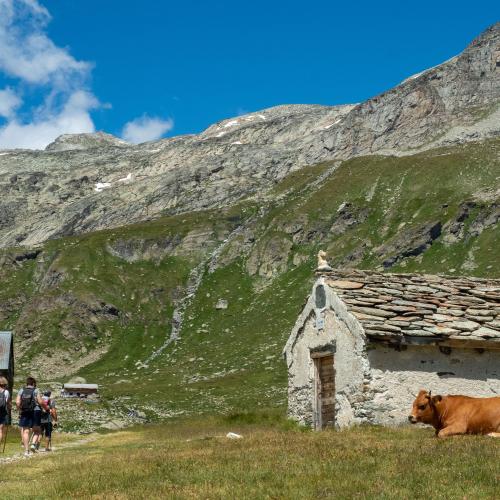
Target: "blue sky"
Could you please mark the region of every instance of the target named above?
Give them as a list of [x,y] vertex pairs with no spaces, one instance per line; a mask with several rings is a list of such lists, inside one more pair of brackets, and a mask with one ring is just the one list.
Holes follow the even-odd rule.
[[481,1],[462,3],[457,1],[411,2],[260,1],[242,2],[231,1],[91,0],[0,0],[0,147],[42,147],[60,133],[102,130],[135,142],[166,136],[198,132],[218,120],[280,104],[295,103],[337,104],[359,102],[390,88],[412,74],[437,64],[457,54],[476,36],[500,18],[498,2]]

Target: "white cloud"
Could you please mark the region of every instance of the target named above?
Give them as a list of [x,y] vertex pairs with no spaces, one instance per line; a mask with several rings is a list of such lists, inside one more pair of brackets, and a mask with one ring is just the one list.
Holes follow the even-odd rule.
[[9,118],[13,116],[16,109],[21,105],[22,101],[17,95],[11,88],[7,88],[0,91],[0,117]]
[[95,131],[94,125],[89,113],[90,110],[98,106],[98,102],[92,94],[81,91],[75,91],[68,99],[64,106],[58,113],[52,114],[45,113],[39,118],[35,117],[31,123],[23,124],[14,119],[8,122],[5,126],[0,128],[0,148],[19,148],[42,149],[60,135],[70,133],[90,133]]
[[[50,14],[39,0],[0,0],[0,71],[8,76],[14,83],[0,91],[0,148],[23,148],[42,149],[60,135],[70,133],[90,133],[96,130],[90,113],[95,108],[109,106],[100,104],[88,88],[92,65],[88,62],[75,59],[67,48],[57,47],[47,34],[47,26],[51,19]],[[173,120],[144,116],[128,122],[121,133],[126,141],[137,143],[158,139],[173,128]],[[31,101],[28,96],[38,96],[39,102]]]
[[4,13],[0,20],[0,69],[9,75],[23,80],[30,83],[42,84],[51,83],[62,88],[71,83],[71,79],[85,77],[92,66],[88,63],[74,59],[67,50],[56,46],[44,31],[47,24],[50,20],[50,16],[46,9],[35,0],[0,0],[0,11]]
[[153,117],[149,117],[145,115],[129,122],[125,125],[122,132],[122,136],[126,141],[134,143],[141,143],[159,139],[166,133],[172,129],[174,124],[172,119],[162,119]]
[[[51,18],[46,8],[37,0],[0,0],[0,71],[17,81],[17,89],[7,88],[0,92],[0,115],[8,120],[0,128],[0,148],[43,148],[61,134],[70,133],[93,132],[95,128],[89,111],[99,106],[98,101],[87,88],[87,82],[90,76],[91,63],[76,60],[65,48],[57,47],[46,33],[46,27]],[[25,88],[40,90],[44,96],[42,105],[30,107],[18,97]],[[29,121],[21,120],[20,112]]]
[[[17,0],[18,3],[23,4],[37,14],[38,14],[45,17],[50,19],[51,16],[45,7],[39,4],[38,0]],[[13,2],[11,1],[6,2],[12,4]]]

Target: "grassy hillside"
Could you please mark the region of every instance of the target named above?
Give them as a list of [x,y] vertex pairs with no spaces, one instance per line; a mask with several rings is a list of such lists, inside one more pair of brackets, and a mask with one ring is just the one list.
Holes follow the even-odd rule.
[[[87,438],[88,442],[59,449],[49,456],[38,456],[26,461],[2,465],[2,498],[9,498],[214,498],[265,498],[288,499],[319,498],[497,498],[500,478],[498,474],[499,449],[495,439],[481,436],[462,436],[446,440],[436,440],[431,429],[361,427],[339,432],[326,431],[321,433],[305,432],[269,414],[266,419],[250,415],[242,416],[234,415],[226,418],[185,419],[162,425],[136,427],[125,431]],[[228,431],[239,433],[244,438],[233,441],[225,437]],[[27,466],[31,475],[44,481],[26,481]],[[60,445],[56,434],[55,447]]]
[[[107,422],[112,426],[135,420],[126,416],[131,408],[150,420],[197,412],[226,412],[264,407],[285,408],[286,373],[280,352],[314,280],[313,270],[318,249],[326,249],[335,266],[499,277],[499,213],[500,141],[494,141],[451,147],[406,157],[362,157],[338,165],[326,164],[308,167],[291,174],[270,193],[261,194],[224,210],[190,213],[108,231],[51,241],[38,249],[7,249],[0,254],[0,329],[15,329],[18,378],[33,372],[52,387],[75,374],[102,385],[103,402],[95,404],[73,402],[64,409],[66,428],[83,428]],[[173,316],[179,326],[179,338],[153,356],[171,334]],[[228,302],[227,310],[215,308],[220,298]]]

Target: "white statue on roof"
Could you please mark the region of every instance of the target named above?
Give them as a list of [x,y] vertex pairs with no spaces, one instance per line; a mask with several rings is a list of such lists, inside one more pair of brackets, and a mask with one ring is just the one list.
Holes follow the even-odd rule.
[[325,251],[321,250],[320,250],[317,255],[318,260],[317,271],[331,271],[332,269],[328,263],[326,259],[327,255]]

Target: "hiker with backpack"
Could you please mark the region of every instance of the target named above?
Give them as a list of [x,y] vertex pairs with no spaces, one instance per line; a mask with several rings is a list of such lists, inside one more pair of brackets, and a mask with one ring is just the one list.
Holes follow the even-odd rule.
[[51,397],[51,390],[46,390],[42,398],[44,404],[42,408],[41,426],[41,430],[42,436],[44,436],[46,440],[46,444],[45,449],[46,452],[51,451],[52,436],[52,432],[53,428],[57,426],[58,422],[57,412],[56,407],[55,401]]
[[1,376],[0,379],[0,442],[1,444],[4,438],[4,428],[5,430],[5,440],[6,438],[6,426],[11,424],[9,420],[11,407],[11,399],[10,394],[8,388],[8,382],[5,377]]
[[33,432],[33,442],[31,446],[31,451],[35,452],[37,448],[36,446],[40,439],[41,425],[41,416],[43,404],[42,398],[39,391],[36,387],[36,380],[32,377],[26,378],[26,385],[18,393],[16,400],[16,405],[19,412],[19,425],[21,432],[22,442],[25,450],[24,455],[28,457],[29,453],[30,428]]

